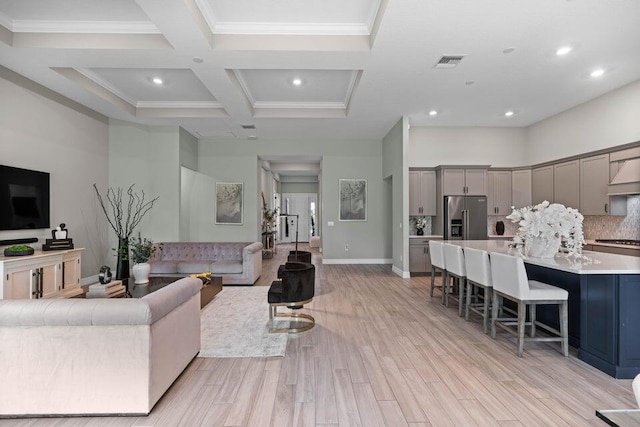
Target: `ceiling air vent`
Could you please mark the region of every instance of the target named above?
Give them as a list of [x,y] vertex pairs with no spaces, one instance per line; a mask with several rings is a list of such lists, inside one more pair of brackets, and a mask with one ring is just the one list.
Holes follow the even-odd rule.
[[435,64],[434,68],[453,68],[457,66],[461,61],[463,59],[464,55],[445,55],[447,56],[442,56],[439,61]]
[[253,124],[247,124],[246,125],[242,125],[240,126],[244,129],[256,129],[256,126]]

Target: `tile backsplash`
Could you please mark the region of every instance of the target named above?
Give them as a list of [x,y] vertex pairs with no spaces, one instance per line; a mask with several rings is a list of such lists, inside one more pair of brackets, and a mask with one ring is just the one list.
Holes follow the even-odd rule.
[[505,224],[505,229],[504,236],[511,236],[515,235],[515,232],[517,228],[517,224],[512,223],[510,219],[506,219],[506,216],[490,215],[487,222],[487,232],[489,236],[497,236],[496,227],[496,222],[501,221]]
[[627,216],[585,216],[583,224],[585,239],[589,240],[602,239],[625,239],[640,240],[640,196],[629,196],[627,199]]
[[[422,216],[410,216],[409,219],[409,224],[410,228],[409,231],[409,235],[416,235],[415,218],[419,218]],[[426,225],[424,229],[424,234],[427,235],[431,235],[432,233],[432,217],[430,216],[425,216],[423,217],[427,219]]]

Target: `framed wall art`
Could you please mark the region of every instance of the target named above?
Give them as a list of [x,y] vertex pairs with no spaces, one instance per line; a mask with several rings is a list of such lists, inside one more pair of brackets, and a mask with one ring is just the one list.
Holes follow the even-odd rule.
[[367,221],[367,179],[339,179],[339,221]]
[[216,182],[216,199],[215,224],[234,225],[243,225],[243,183],[232,183]]

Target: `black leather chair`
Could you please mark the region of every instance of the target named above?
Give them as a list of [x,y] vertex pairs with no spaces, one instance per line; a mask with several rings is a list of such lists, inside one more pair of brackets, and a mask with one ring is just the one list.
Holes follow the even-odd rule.
[[[293,310],[301,309],[303,305],[312,301],[315,290],[315,267],[313,264],[297,262],[287,262],[280,271],[281,279],[273,282],[268,292],[269,314],[269,332],[287,332],[292,333],[305,331],[311,329],[315,324],[315,320],[312,316],[301,313],[277,313],[277,307],[282,306],[289,308]],[[291,317],[305,322],[306,324],[300,327],[274,328],[274,319],[277,317]]]
[[311,257],[312,259],[312,253],[308,251],[291,250],[289,253],[288,257],[288,261],[302,262],[311,264],[312,262]]

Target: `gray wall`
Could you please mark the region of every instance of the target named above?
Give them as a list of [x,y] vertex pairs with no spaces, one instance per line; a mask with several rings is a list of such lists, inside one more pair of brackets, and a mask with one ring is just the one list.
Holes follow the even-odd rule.
[[[380,141],[275,141],[199,140],[199,172],[210,176],[210,186],[216,181],[243,182],[245,186],[244,205],[244,222],[243,226],[215,225],[213,212],[202,209],[192,213],[192,225],[198,223],[198,240],[241,241],[255,239],[258,234],[258,221],[252,220],[260,208],[254,195],[259,194],[259,180],[255,163],[260,155],[307,155],[322,156],[322,172],[319,193],[322,203],[322,236],[324,259],[329,260],[385,260],[390,242],[386,242],[384,228],[389,221],[381,198],[382,190],[382,150]],[[339,178],[363,178],[368,180],[368,217],[366,222],[338,222],[338,182]],[[335,222],[333,227],[326,226],[329,221]],[[345,244],[349,244],[349,252],[344,251]],[[194,221],[193,216],[197,216],[198,220]]]
[[318,193],[319,189],[318,183],[311,183],[289,182],[281,182],[281,193]]
[[[391,200],[385,200],[393,206],[388,226],[391,227],[392,243],[392,257],[394,270],[399,273],[406,271],[408,272],[408,259],[406,269],[404,265],[406,257],[404,253],[405,241],[408,241],[408,233],[403,232],[407,229],[408,221],[404,219],[409,216],[405,214],[404,204],[405,198],[408,204],[408,182],[407,183],[407,193],[405,196],[404,183],[404,175],[408,174],[407,169],[404,165],[405,161],[404,135],[405,119],[400,119],[396,124],[383,139],[383,177],[392,181],[388,184],[391,188],[390,194]],[[388,191],[383,194],[389,194]],[[403,236],[407,234],[406,238]],[[408,175],[406,179],[408,181]]]
[[[50,172],[50,208],[51,228],[65,222],[76,247],[85,248],[82,257],[82,277],[88,277],[97,274],[99,267],[105,263],[109,252],[106,237],[106,222],[98,206],[92,186],[94,182],[104,188],[107,184],[108,168],[108,127],[106,118],[0,66],[0,163],[10,166]],[[0,239],[35,237],[42,239],[51,237],[50,229],[36,230],[0,231]],[[42,241],[32,245],[39,249]]]

